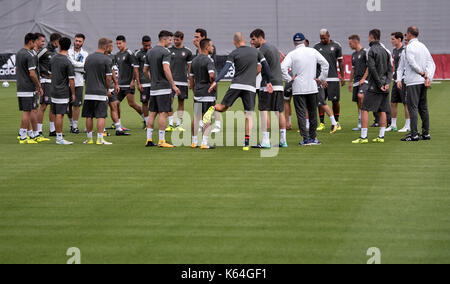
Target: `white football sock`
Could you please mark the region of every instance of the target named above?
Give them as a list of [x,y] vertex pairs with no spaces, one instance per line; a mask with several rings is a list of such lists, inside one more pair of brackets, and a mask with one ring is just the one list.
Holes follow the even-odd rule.
[[192,136],[192,143],[197,145],[198,143],[198,137],[196,136]]
[[281,129],[280,131],[281,137],[280,142],[283,143],[287,142],[286,135],[286,129]]
[[202,145],[207,146],[208,144],[208,138],[210,137],[206,136],[203,136],[203,140]]
[[165,131],[164,130],[160,130],[159,133],[159,139],[160,143],[161,141],[165,141]]
[[78,121],[73,121],[73,128],[78,128]]
[[330,116],[330,118],[332,125],[337,125],[337,121],[336,121],[334,116]]
[[263,144],[270,144],[270,133],[268,132],[263,132]]
[[153,129],[147,128],[147,140],[152,140],[153,133]]
[[37,125],[38,127],[38,132],[42,132],[43,124],[39,124]]
[[310,120],[308,119],[306,119],[306,128],[309,129],[310,129]]
[[380,133],[379,137],[382,138],[386,137],[385,136],[386,127],[380,127]]
[[361,138],[366,139],[367,139],[368,133],[368,128],[362,128],[361,131]]
[[397,127],[397,118],[392,118],[392,121],[391,126],[393,127]]
[[20,133],[19,131],[21,139],[21,140],[25,140],[27,137],[27,129],[20,129]]
[[87,138],[90,139],[94,138],[93,137],[93,132],[88,132],[87,134]]
[[410,119],[406,119],[405,127],[408,129],[412,128],[410,127],[411,123],[411,120]]
[[50,128],[50,132],[55,132],[56,130],[54,122],[50,122],[49,124]]
[[73,126],[73,119],[70,119],[69,117],[69,123],[72,128]]
[[116,131],[123,131],[123,130],[120,123],[116,123],[115,125]]
[[63,134],[61,133],[57,133],[57,141],[59,141],[63,140]]
[[169,118],[169,125],[172,126],[173,126],[174,117],[173,116],[169,116],[168,120]]
[[97,140],[99,140],[103,139],[103,133],[97,133]]

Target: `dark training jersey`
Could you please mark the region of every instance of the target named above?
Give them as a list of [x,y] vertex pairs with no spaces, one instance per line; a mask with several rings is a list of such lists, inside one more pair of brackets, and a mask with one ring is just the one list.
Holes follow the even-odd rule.
[[163,65],[165,64],[170,66],[172,54],[169,49],[161,46],[157,46],[148,51],[145,66],[148,66],[150,70],[150,74],[152,82],[151,89],[151,96],[169,95],[172,94],[172,89],[170,84],[166,77],[164,72]]
[[[340,44],[334,41],[330,41],[330,43],[326,45],[325,45],[320,42],[321,43],[316,44],[314,48],[317,50],[325,57],[329,64],[329,72],[327,81],[330,82],[339,82],[339,76],[338,72],[337,61],[343,59],[342,50],[342,48]],[[343,70],[340,71],[344,72]]]
[[[275,91],[283,92],[284,91],[282,75],[280,55],[279,50],[274,46],[265,42],[260,48],[260,51],[269,64],[271,70],[272,78],[271,82]],[[267,83],[264,79],[261,84],[261,89],[265,90]]]
[[115,57],[116,57],[116,61],[119,71],[119,86],[122,88],[129,88],[131,83],[133,82],[134,74],[134,68],[139,66],[135,56],[134,55],[131,51],[127,49],[122,53],[123,52],[118,52]]
[[39,62],[39,72],[41,79],[41,83],[50,83],[51,81],[49,72],[50,66],[50,59],[57,54],[56,49],[50,42],[47,46],[38,51],[37,57]]
[[136,59],[139,66],[139,73],[141,85],[145,88],[149,87],[151,86],[151,82],[144,76],[143,70],[145,65],[147,54],[147,52],[146,52],[141,49],[141,50],[136,51],[135,54]]
[[233,79],[231,84],[230,89],[246,90],[255,93],[256,91],[256,81],[257,65],[261,63],[266,60],[260,51],[254,48],[246,46],[241,46],[233,51],[228,57],[227,62],[234,64],[235,68],[235,75]]
[[29,71],[37,69],[35,57],[32,52],[24,48],[17,52],[16,57],[16,67],[17,89],[17,97],[33,97],[35,91],[37,87],[32,80]]
[[210,78],[210,74],[216,74],[215,65],[213,59],[205,55],[201,54],[196,56],[192,63],[190,76],[194,78],[195,82],[194,95],[194,100],[197,102],[214,102],[216,99],[216,92],[208,93],[211,83]]
[[[85,71],[86,83],[85,100],[108,101],[106,79],[107,76],[112,76],[112,62],[111,58],[104,54],[96,52],[88,56],[85,63]],[[111,82],[111,88],[112,86],[112,80]]]
[[71,95],[69,84],[69,79],[75,79],[75,74],[73,66],[68,57],[60,54],[55,54],[57,55],[53,56],[50,62],[50,69],[49,71],[52,76],[51,91],[52,103],[63,104],[69,103],[69,99]]
[[354,52],[352,55],[352,68],[354,71],[354,86],[359,86],[359,83],[363,78],[367,69],[367,52],[364,48],[358,52]]
[[177,86],[188,86],[187,79],[188,81],[188,64],[191,64],[193,59],[193,55],[191,50],[185,47],[181,48],[177,48],[173,46],[169,49],[172,54],[171,69],[174,81]]
[[394,76],[394,80],[397,80],[397,74],[400,62],[401,56],[405,49],[405,46],[403,46],[399,49],[396,49],[396,47],[393,51],[393,55],[395,71]]

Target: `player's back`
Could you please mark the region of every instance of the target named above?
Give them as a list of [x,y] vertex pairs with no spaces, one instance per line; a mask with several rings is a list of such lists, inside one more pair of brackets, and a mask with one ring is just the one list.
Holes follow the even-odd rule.
[[255,92],[257,89],[253,90],[256,86],[256,75],[258,63],[260,63],[264,58],[260,52],[260,51],[254,48],[246,46],[241,46],[235,50],[230,54],[227,61],[233,63],[235,67],[235,73],[234,77],[232,81],[232,86],[236,84],[249,86],[253,86],[252,91]]
[[170,84],[165,75],[163,64],[171,64],[171,52],[167,48],[160,46],[156,46],[150,50],[147,54],[147,63],[146,63],[149,67],[152,83],[152,90],[171,89]]
[[193,60],[191,68],[191,72],[194,76],[195,84],[195,88],[194,92],[196,96],[208,96],[208,90],[211,84],[210,79],[210,74],[211,72],[215,73],[214,61],[208,56],[200,54]]
[[69,96],[69,77],[74,80],[74,72],[73,67],[67,56],[59,54],[55,54],[50,61],[50,69],[52,77],[52,97],[58,98],[59,97],[64,97]]
[[106,95],[106,76],[107,76],[112,74],[112,59],[108,56],[97,52],[92,54],[87,57],[85,65],[86,77],[86,94],[95,95]]

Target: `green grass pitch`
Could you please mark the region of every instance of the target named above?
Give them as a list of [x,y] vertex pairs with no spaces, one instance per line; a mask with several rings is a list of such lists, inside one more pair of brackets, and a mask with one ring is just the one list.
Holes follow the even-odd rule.
[[[319,147],[301,148],[297,145],[300,140],[295,130],[288,133],[289,148],[281,151],[275,158],[261,158],[260,151],[243,152],[240,147],[221,147],[214,151],[204,152],[186,147],[169,150],[144,147],[146,136],[139,118],[125,103],[122,107],[124,125],[134,130],[131,137],[109,137],[112,147],[89,146],[81,144],[86,137],[68,134],[68,121],[64,121],[67,139],[77,143],[71,147],[57,146],[54,142],[37,145],[18,145],[16,138],[20,120],[14,83],[8,89],[0,88],[0,263],[64,263],[70,258],[65,254],[69,247],[79,247],[82,263],[337,263],[366,263],[369,258],[366,253],[370,247],[379,247],[382,263],[450,263],[450,133],[449,129],[450,83],[445,82],[434,86],[429,93],[429,106],[431,111],[432,141],[409,144],[400,143],[401,134],[387,134],[385,145],[352,145],[351,141],[360,135],[350,130],[356,124],[356,109],[347,90],[342,90],[342,131],[333,136],[323,132],[318,138],[324,143]],[[378,129],[369,129],[369,139],[378,136]],[[219,90],[222,97],[228,86],[224,83]],[[242,103],[238,102],[232,110],[242,110]],[[402,109],[398,125],[402,127],[404,122]],[[44,131],[48,134],[48,123],[44,122]],[[192,99],[186,105],[192,111]],[[79,128],[85,128],[83,119]]]

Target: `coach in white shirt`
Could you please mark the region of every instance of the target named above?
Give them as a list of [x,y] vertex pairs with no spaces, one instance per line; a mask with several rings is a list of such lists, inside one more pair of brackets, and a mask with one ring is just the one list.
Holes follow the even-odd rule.
[[[305,38],[303,34],[299,33],[294,36],[294,44],[297,48],[288,54],[282,63],[282,70],[284,79],[288,82],[293,82],[293,98],[298,120],[299,127],[304,140],[300,144],[301,146],[314,145],[318,145],[322,144],[316,139],[317,119],[317,106],[318,84],[324,84],[328,76],[329,64],[325,58],[316,50],[305,46],[304,42]],[[306,109],[309,113],[310,122],[309,133],[306,127]],[[321,67],[321,73],[318,79],[316,77],[318,63]],[[294,76],[290,77],[289,69]]]
[[[401,140],[407,142],[425,140],[431,140],[430,129],[429,114],[427,100],[427,90],[431,85],[435,72],[436,66],[430,53],[426,46],[417,39],[419,35],[419,29],[413,26],[408,28],[406,36],[406,40],[409,42],[405,50],[404,75],[405,83],[407,87],[407,103],[411,118],[411,134]],[[418,113],[420,114],[422,121],[422,133],[419,137],[418,124]],[[397,87],[401,87],[399,83]]]
[[78,126],[78,121],[80,113],[80,108],[83,103],[84,75],[85,71],[84,69],[85,61],[88,55],[88,53],[82,49],[85,41],[85,36],[82,34],[76,34],[73,47],[69,49],[68,56],[71,62],[74,67],[75,75],[75,87],[76,95],[75,102],[71,102],[70,107],[69,117],[70,119],[71,133],[78,134],[80,133]]

